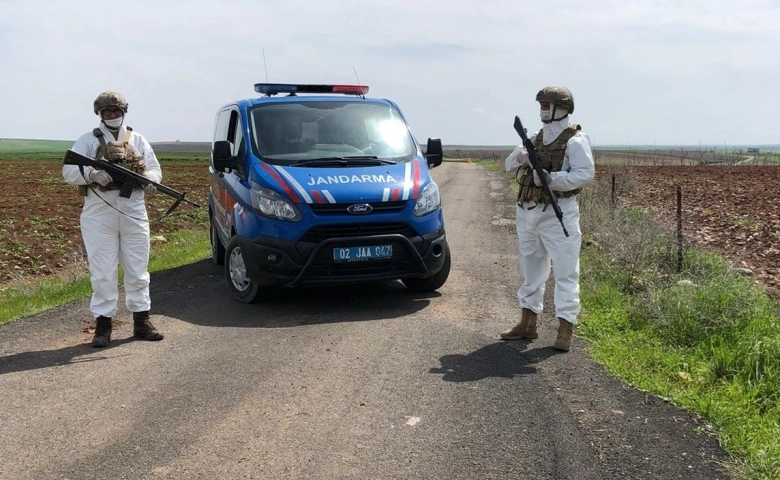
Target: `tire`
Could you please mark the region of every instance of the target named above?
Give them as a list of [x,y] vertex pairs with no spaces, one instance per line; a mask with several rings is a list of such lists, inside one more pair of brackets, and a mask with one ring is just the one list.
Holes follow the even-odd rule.
[[256,282],[247,276],[246,267],[240,246],[236,237],[233,237],[226,248],[226,253],[224,257],[225,276],[232,295],[237,300],[246,303],[256,303],[262,300],[262,291]]
[[449,247],[446,244],[445,249],[445,257],[444,264],[441,269],[435,274],[425,278],[411,278],[403,279],[402,281],[409,291],[416,293],[423,293],[435,291],[440,288],[445,284],[450,272],[451,266],[451,259]]
[[219,237],[213,218],[212,218],[210,222],[210,238],[211,246],[212,262],[216,265],[224,265],[226,251],[225,247]]

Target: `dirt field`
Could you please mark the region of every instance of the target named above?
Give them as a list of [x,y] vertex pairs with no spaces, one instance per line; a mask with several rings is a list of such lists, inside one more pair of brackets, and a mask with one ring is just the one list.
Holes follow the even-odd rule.
[[681,186],[682,198],[683,231],[686,241],[704,249],[719,253],[730,260],[734,267],[749,267],[764,284],[775,289],[780,288],[780,198],[780,166],[686,166],[600,167],[597,173],[600,182],[610,182],[613,172],[616,176],[619,192],[621,177],[630,179],[630,189],[618,197],[620,205],[633,205],[654,209],[672,229],[676,222],[676,188]]
[[[61,162],[49,160],[10,160],[0,159],[0,164],[9,171],[19,172],[13,176],[14,181],[6,184],[0,193],[0,288],[8,282],[22,278],[51,275],[63,271],[76,262],[84,258],[82,241],[79,228],[79,217],[83,202],[75,187],[65,184],[61,175]],[[161,161],[164,176],[163,183],[176,190],[186,192],[186,198],[204,206],[201,212],[183,203],[167,218],[151,223],[152,235],[163,235],[182,228],[208,228],[207,215],[207,165],[193,161],[177,162]],[[158,218],[176,201],[169,196],[158,193],[148,203],[149,218]]]
[[[780,288],[780,201],[776,196],[780,189],[780,166],[649,166],[645,167],[598,167],[598,182],[609,182],[613,172],[622,183],[630,179],[631,188],[619,197],[620,204],[654,208],[673,225],[676,209],[675,188],[680,185],[683,192],[684,232],[687,241],[724,255],[736,265],[751,268],[767,286]],[[59,162],[47,161],[0,159],[5,171],[20,172],[0,192],[0,288],[13,280],[57,274],[84,257],[78,222],[82,202],[75,189],[62,182]],[[164,183],[174,189],[186,191],[188,198],[205,206],[200,212],[182,204],[172,216],[152,224],[152,235],[162,235],[181,228],[207,228],[207,167],[205,161],[167,161],[163,158]],[[149,203],[150,216],[157,218],[173,203],[172,198],[159,194]],[[506,152],[477,152],[473,158],[502,159]]]

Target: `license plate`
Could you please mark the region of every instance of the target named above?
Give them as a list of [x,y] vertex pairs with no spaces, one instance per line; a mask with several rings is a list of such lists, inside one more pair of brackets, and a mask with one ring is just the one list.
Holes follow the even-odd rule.
[[372,260],[392,258],[392,245],[376,245],[374,246],[364,246],[356,247],[334,248],[333,251],[333,257],[334,261],[341,262],[365,261]]

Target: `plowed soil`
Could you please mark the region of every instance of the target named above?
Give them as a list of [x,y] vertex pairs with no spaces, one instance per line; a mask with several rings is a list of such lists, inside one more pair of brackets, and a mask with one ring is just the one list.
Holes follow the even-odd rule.
[[[618,185],[620,205],[635,205],[652,209],[671,226],[675,225],[677,186],[682,192],[683,230],[688,243],[722,254],[738,267],[750,268],[764,284],[775,289],[780,288],[780,200],[776,197],[780,191],[780,166],[666,166],[598,167],[598,182],[610,182],[613,172],[620,181],[631,185]],[[50,160],[0,160],[5,172],[19,172],[0,192],[0,288],[12,281],[59,274],[85,258],[78,224],[82,200],[74,188],[64,183],[61,176],[61,164]],[[207,229],[207,165],[205,161],[162,162],[164,183],[174,189],[188,192],[186,197],[204,206],[198,211],[182,204],[172,216],[151,223],[152,236],[163,236],[178,229],[191,228]],[[170,197],[158,193],[148,204],[150,218],[157,218],[174,202]]]
[[[82,239],[79,228],[79,221],[83,200],[76,188],[65,183],[61,174],[61,163],[49,160],[25,160],[0,160],[0,165],[12,172],[18,172],[13,177],[13,182],[5,183],[0,191],[0,287],[16,280],[53,275],[71,269],[85,258]],[[147,203],[152,235],[162,237],[173,231],[192,228],[208,228],[207,201],[208,183],[207,164],[193,161],[166,163],[161,160],[164,175],[163,184],[185,194],[185,198],[203,206],[199,210],[183,203],[168,217],[155,222],[176,201],[172,198],[158,192]]]
[[597,169],[598,182],[609,182],[615,173],[618,204],[624,206],[638,206],[651,209],[666,226],[676,229],[677,203],[677,187],[681,193],[682,229],[686,242],[697,247],[718,253],[730,260],[733,267],[751,269],[760,281],[774,291],[780,286],[780,201],[777,197],[780,190],[780,166],[661,166],[601,167]]

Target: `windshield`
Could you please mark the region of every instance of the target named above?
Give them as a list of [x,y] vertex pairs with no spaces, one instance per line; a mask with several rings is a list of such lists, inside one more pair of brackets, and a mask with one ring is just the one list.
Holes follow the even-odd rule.
[[407,162],[417,153],[410,132],[397,110],[391,106],[361,101],[349,102],[317,101],[313,102],[302,101],[260,105],[248,111],[253,152],[271,164],[291,165],[298,164],[330,166],[335,165],[360,165]]

